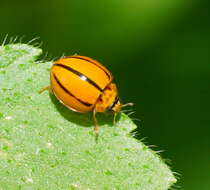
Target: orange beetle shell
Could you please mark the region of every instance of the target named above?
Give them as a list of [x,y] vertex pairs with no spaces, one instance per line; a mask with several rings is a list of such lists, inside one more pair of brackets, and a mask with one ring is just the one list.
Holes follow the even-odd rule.
[[[50,75],[51,79],[51,88],[53,92],[60,102],[69,108],[75,111],[80,112],[86,112],[91,111],[94,109],[98,99],[103,92],[104,94],[104,89],[111,84],[113,78],[110,72],[102,65],[95,60],[88,57],[82,56],[68,56],[70,57],[65,57],[58,60],[54,62],[51,71]],[[116,97],[117,95],[117,90],[113,83],[113,87],[114,91]]]

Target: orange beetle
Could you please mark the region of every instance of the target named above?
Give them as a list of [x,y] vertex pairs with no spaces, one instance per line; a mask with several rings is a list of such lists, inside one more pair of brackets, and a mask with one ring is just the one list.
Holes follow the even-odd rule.
[[[64,57],[54,62],[51,68],[50,77],[51,81],[51,85],[42,89],[40,93],[47,89],[51,91],[57,98],[60,102],[73,111],[85,113],[86,112],[93,111],[93,118],[95,123],[95,127],[94,129],[97,136],[99,132],[99,126],[96,117],[96,112],[105,112],[106,110],[110,110],[114,112],[114,123],[115,119],[116,113],[118,113],[124,105],[122,105],[119,99],[116,85],[112,82],[113,80],[112,74],[110,73],[108,69],[94,59],[84,56],[75,55]],[[128,106],[133,104],[129,103]]]

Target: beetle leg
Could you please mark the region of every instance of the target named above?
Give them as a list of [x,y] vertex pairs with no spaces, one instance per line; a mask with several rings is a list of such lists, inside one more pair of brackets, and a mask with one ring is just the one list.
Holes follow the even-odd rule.
[[38,91],[40,94],[46,90],[49,90],[47,91],[52,92],[51,87],[49,86],[47,86],[43,88]]
[[113,123],[114,126],[116,124],[116,120],[117,112],[114,112]]
[[99,134],[99,127],[98,122],[96,117],[96,113],[97,113],[95,109],[93,111],[93,115],[94,123],[95,125],[94,130],[96,137],[97,138]]

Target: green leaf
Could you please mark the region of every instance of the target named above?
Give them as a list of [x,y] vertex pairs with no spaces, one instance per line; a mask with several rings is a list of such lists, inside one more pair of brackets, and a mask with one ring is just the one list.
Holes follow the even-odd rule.
[[99,114],[99,122],[101,126],[98,142],[95,141],[93,130],[92,114],[81,114],[73,112],[61,105],[57,99],[47,91],[39,95],[38,91],[49,84],[49,70],[51,66],[52,62],[38,63],[35,62],[37,56],[41,54],[42,50],[23,44],[11,44],[0,48],[0,155],[0,189],[7,190],[26,190],[30,189],[37,190],[59,190],[57,189],[73,190],[167,190],[176,180],[168,167],[158,155],[141,142],[132,137],[129,133],[137,127],[127,115],[121,114],[119,119],[115,126],[112,125],[112,115],[103,114]]

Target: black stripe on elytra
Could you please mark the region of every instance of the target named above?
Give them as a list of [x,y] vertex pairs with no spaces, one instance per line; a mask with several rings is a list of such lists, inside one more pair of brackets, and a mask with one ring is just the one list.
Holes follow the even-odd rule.
[[70,67],[62,64],[57,63],[55,64],[54,65],[54,66],[58,66],[68,70],[78,76],[83,80],[87,82],[92,85],[100,91],[102,92],[104,90],[100,88],[94,81],[90,79],[86,76],[78,71],[73,69],[73,68]]
[[94,62],[88,59],[83,57],[73,56],[68,56],[63,58],[74,58],[84,60],[89,62],[90,63],[94,64],[95,65],[104,71],[104,72],[109,79],[110,81],[110,77],[111,78],[109,73],[102,67]]
[[81,100],[75,96],[68,90],[63,86],[54,73],[53,72],[53,77],[54,77],[58,85],[69,95],[73,97],[82,104],[88,107],[92,106],[92,104],[85,102]]
[[119,97],[117,95],[115,99],[113,102],[109,107],[108,110],[112,110],[113,107],[118,103],[119,99]]

